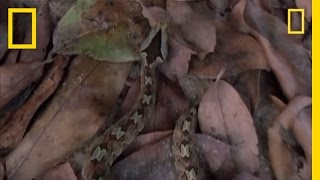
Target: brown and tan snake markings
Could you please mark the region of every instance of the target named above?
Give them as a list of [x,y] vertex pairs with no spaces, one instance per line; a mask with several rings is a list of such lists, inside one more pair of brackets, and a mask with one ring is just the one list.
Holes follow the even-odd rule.
[[145,122],[151,117],[155,105],[156,89],[156,77],[155,73],[156,67],[164,61],[167,56],[166,43],[167,37],[161,37],[161,57],[157,56],[153,59],[148,59],[148,54],[144,52],[157,34],[161,32],[161,36],[166,36],[166,25],[157,25],[151,29],[152,30],[146,40],[141,47],[141,58],[142,62],[140,74],[140,92],[136,102],[128,114],[125,115],[108,129],[91,144],[90,149],[90,157],[87,158],[83,164],[82,173],[83,178],[89,180],[94,179],[98,180],[107,178],[110,171],[110,168],[116,159],[132,142],[137,135],[143,130]]
[[173,135],[173,141],[172,148],[174,156],[175,161],[174,162],[178,180],[200,180],[204,178],[204,173],[200,163],[199,158],[195,150],[192,145],[192,136],[195,132],[196,125],[197,121],[197,107],[192,107],[189,111],[181,115],[176,124]]
[[[110,173],[110,169],[113,163],[141,131],[143,130],[145,122],[150,119],[153,112],[156,100],[156,92],[157,86],[156,69],[158,65],[165,61],[168,55],[167,34],[167,25],[158,23],[153,27],[148,37],[141,46],[141,59],[142,63],[140,73],[140,90],[138,98],[131,110],[119,120],[109,128],[90,145],[90,155],[84,163],[82,170],[82,175],[84,179],[89,180],[93,179],[98,180],[106,179]],[[182,180],[200,180],[203,174],[200,167],[198,157],[192,146],[191,140],[192,142],[191,136],[195,131],[197,119],[197,110],[194,106],[190,111],[185,113],[178,119],[173,135],[173,141],[172,148],[175,161],[175,167],[177,174],[177,179]],[[161,36],[160,49],[160,55],[151,60],[146,51],[154,38],[159,32]]]

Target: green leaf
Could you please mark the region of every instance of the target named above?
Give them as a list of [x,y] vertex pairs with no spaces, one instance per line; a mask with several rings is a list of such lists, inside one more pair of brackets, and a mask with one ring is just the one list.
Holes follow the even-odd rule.
[[97,60],[105,61],[120,62],[126,62],[139,59],[139,48],[135,47],[131,44],[126,35],[126,30],[119,28],[119,30],[114,29],[109,31],[110,32],[100,31],[96,32],[85,35],[78,39],[77,39],[61,50],[60,53],[70,55],[75,54],[79,54],[86,55],[93,58]]
[[[148,30],[147,20],[142,16],[141,11],[136,4],[131,4],[137,2],[131,2],[124,0],[117,0],[111,5],[103,1],[97,1],[79,0],[65,15],[59,22],[54,34],[53,41],[55,53],[67,55],[85,55],[97,60],[113,62],[126,62],[138,60],[140,56],[140,45],[145,38]],[[107,14],[102,12],[108,12]]]

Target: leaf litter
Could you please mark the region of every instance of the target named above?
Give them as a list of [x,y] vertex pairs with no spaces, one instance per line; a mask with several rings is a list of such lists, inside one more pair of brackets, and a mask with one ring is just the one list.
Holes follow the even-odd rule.
[[[164,0],[72,0],[64,1],[57,0],[48,2],[38,1],[0,1],[0,8],[0,41],[0,179],[81,179],[81,167],[89,145],[97,136],[129,110],[135,102],[139,91],[140,82],[138,76],[140,56],[140,46],[155,23],[161,21],[168,25],[168,60],[158,67],[157,99],[153,115],[146,123],[145,129],[121,155],[112,166],[111,179],[176,179],[173,154],[171,148],[173,130],[178,117],[192,105],[199,104],[198,127],[194,136],[193,145],[205,170],[206,179],[311,179],[311,128],[311,62],[311,26],[312,22],[311,1],[307,0],[284,1],[276,0],[196,0],[192,1]],[[37,40],[38,48],[34,50],[7,50],[7,7],[38,7]],[[287,8],[305,8],[305,35],[288,35],[286,14]],[[13,26],[18,29],[14,36],[17,42],[30,42],[31,35],[25,17],[18,17]],[[293,16],[292,23],[294,28],[300,28],[299,16]]]

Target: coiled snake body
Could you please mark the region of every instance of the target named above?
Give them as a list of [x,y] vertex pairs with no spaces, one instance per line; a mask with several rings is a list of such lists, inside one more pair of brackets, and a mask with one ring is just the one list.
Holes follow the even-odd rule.
[[[102,134],[102,138],[98,138],[90,147],[90,156],[85,161],[82,168],[82,175],[84,179],[89,180],[93,179],[98,180],[107,179],[111,166],[116,159],[133,141],[136,136],[143,130],[145,122],[150,119],[153,112],[156,100],[156,84],[157,80],[155,70],[159,64],[166,60],[167,56],[167,41],[166,24],[157,24],[150,32],[149,36],[141,46],[141,56],[142,64],[140,72],[140,92],[137,100],[131,110],[118,121],[110,127]],[[178,121],[174,131],[172,148],[175,159],[175,164],[178,180],[194,180],[199,179],[197,172],[198,168],[195,168],[191,165],[198,163],[194,155],[195,153],[190,143],[190,135],[194,132],[196,120],[196,109],[191,107],[191,111],[181,116]],[[160,55],[152,59],[151,60],[146,52],[144,52],[154,38],[159,32],[161,36],[160,51]]]

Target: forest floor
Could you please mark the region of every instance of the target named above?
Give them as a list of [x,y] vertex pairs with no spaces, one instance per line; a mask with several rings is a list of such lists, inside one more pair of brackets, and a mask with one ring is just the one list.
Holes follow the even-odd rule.
[[[115,128],[115,123],[127,116],[129,111],[139,104],[138,97],[146,98],[140,92],[149,85],[140,83],[144,78],[139,78],[143,68],[142,46],[147,45],[147,57],[156,57],[159,52],[163,61],[154,69],[156,83],[149,82],[152,90],[151,105],[152,114],[143,121],[144,130],[124,129],[124,139],[118,138],[122,136],[121,128],[116,132],[117,138],[106,152],[105,159],[119,152],[112,147],[120,144],[120,154],[112,164],[110,172],[112,179],[130,180],[135,179],[158,180],[162,179],[173,180],[179,178],[179,165],[185,161],[174,152],[174,142],[185,140],[194,152],[185,166],[194,166],[204,174],[198,179],[227,179],[248,180],[252,179],[311,180],[311,33],[311,0],[76,0],[18,0],[6,1],[0,0],[0,179],[24,180],[35,179],[51,180],[55,179],[64,180],[82,179],[84,162],[92,150],[92,142],[103,141],[103,134]],[[36,49],[8,49],[8,8],[36,8]],[[13,43],[18,44],[34,43],[31,15],[25,14],[13,14]],[[195,132],[185,137],[175,136],[179,129],[177,121],[194,104],[197,108],[196,123],[190,126]],[[304,9],[304,16],[298,13],[292,13],[290,24],[292,30],[303,30],[304,34],[288,34],[288,9]],[[188,174],[180,179],[192,179]],[[157,31],[155,27],[166,27]],[[97,170],[91,169],[89,174]],[[126,122],[122,127],[129,126]]]

